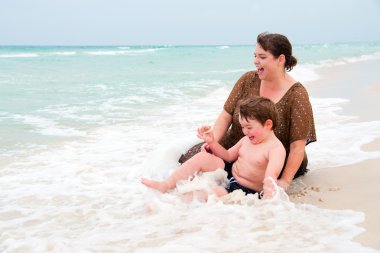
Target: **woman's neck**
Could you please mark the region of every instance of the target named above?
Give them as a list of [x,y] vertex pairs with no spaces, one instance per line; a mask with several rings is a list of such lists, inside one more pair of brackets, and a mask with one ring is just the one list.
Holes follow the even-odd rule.
[[290,86],[296,82],[291,76],[284,72],[282,72],[278,74],[273,76],[272,78],[264,80],[261,80],[261,84],[265,86],[266,88],[274,90],[282,89]]
[[260,91],[260,96],[262,96],[268,98],[273,102],[276,103],[280,101],[281,99],[295,82],[296,82],[291,76],[285,73],[285,75],[270,79],[265,80],[261,80]]

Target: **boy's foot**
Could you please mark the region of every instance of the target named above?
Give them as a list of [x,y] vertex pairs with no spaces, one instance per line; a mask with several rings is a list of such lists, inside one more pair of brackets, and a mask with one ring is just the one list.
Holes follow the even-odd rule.
[[146,179],[147,178],[142,178],[140,182],[150,188],[155,189],[163,193],[167,192],[169,189],[166,183],[158,181]]

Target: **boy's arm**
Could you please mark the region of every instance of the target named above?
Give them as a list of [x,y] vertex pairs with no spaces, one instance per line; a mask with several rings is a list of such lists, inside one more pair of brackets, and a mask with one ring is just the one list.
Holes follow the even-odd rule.
[[269,151],[268,164],[265,173],[263,184],[264,194],[264,199],[272,197],[272,191],[274,190],[272,185],[272,181],[267,178],[272,177],[275,183],[283,167],[285,161],[286,153],[286,152],[283,146],[279,146]]
[[214,136],[213,131],[210,126],[202,126],[202,127],[198,129],[198,133],[197,135],[199,138],[204,140],[209,146],[209,147],[213,154],[221,158],[226,161],[231,162],[237,160],[238,156],[238,152],[241,144],[242,139],[236,144],[228,150],[227,150],[215,140]]
[[239,141],[239,142],[229,149],[227,150],[221,145],[216,141],[215,141],[208,143],[211,150],[213,154],[219,157],[228,162],[232,162],[238,159],[238,154],[241,144],[242,140]]

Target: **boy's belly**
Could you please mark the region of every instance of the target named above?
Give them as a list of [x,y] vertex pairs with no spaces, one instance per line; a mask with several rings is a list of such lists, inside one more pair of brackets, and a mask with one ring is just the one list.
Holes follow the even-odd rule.
[[238,161],[236,161],[233,165],[232,170],[232,174],[238,183],[243,186],[252,189],[256,191],[262,191],[263,189],[263,181],[265,174],[265,169],[252,167],[253,166],[248,166]]

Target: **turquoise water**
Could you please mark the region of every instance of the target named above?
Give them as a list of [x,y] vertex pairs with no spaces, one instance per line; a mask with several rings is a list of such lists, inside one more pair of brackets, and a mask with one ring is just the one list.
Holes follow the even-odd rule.
[[[143,113],[181,101],[183,95],[188,99],[200,98],[219,86],[230,88],[241,74],[253,68],[253,46],[192,46],[112,47],[4,47],[0,48],[0,113],[1,117],[0,138],[2,142],[1,153],[17,150],[24,145],[49,143],[76,132],[96,126],[113,122],[128,122],[134,120],[134,113]],[[296,45],[293,51],[301,64],[319,64],[325,61],[376,55],[380,52],[380,43],[344,44]],[[36,124],[47,125],[52,120],[62,133],[46,135],[36,130]],[[108,103],[117,107],[110,112],[103,107]],[[40,119],[46,121],[37,123]]]
[[[308,206],[296,206],[289,202],[262,204],[248,201],[238,205],[224,205],[219,202],[184,204],[170,194],[160,195],[150,192],[138,182],[140,177],[162,178],[177,166],[177,158],[188,147],[197,142],[195,131],[201,124],[213,124],[236,80],[246,71],[253,69],[253,46],[214,46],[46,47],[4,47],[0,48],[0,192],[0,252],[221,252],[220,244],[227,251],[245,252],[252,248],[267,252],[278,252],[279,247],[287,252],[375,252],[351,241],[354,236],[363,230],[356,225],[364,220],[364,214],[352,211],[330,211]],[[360,146],[380,136],[380,121],[356,122],[354,116],[340,114],[341,106],[350,102],[345,98],[319,98],[317,94],[310,94],[316,121],[318,141],[307,147],[311,169],[331,167],[380,156],[379,152],[362,152]],[[380,59],[380,43],[355,44],[295,45],[294,52],[300,63],[291,73],[307,87],[320,77],[316,72],[320,68],[343,64]],[[275,237],[267,231],[274,231]]]

